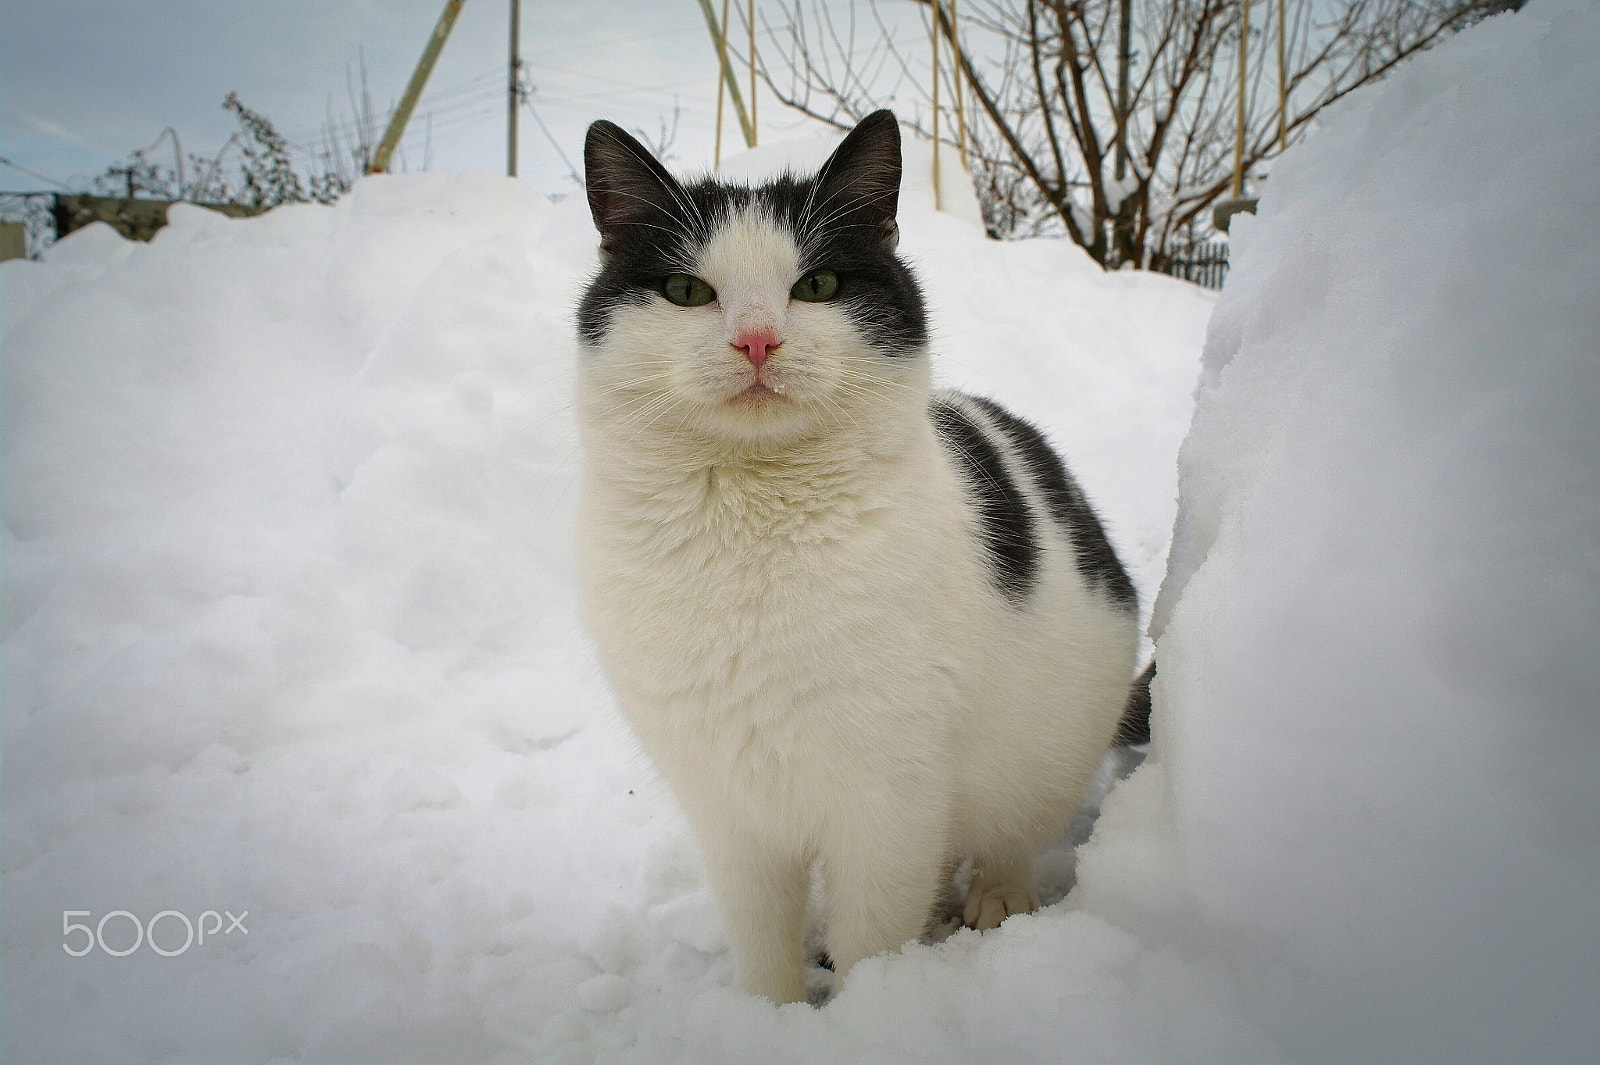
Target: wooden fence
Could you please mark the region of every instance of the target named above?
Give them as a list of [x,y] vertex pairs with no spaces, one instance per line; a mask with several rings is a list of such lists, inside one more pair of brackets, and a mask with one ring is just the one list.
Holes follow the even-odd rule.
[[1225,242],[1208,242],[1174,249],[1169,255],[1152,265],[1154,270],[1213,289],[1221,289],[1227,273],[1229,264],[1229,245]]

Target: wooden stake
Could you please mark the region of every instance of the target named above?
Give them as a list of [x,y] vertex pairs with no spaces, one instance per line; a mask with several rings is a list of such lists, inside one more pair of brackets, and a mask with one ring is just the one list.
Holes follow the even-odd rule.
[[930,25],[932,66],[932,180],[934,204],[936,211],[942,211],[940,182],[939,85],[939,24],[941,12],[941,0],[932,0]]
[[1279,148],[1280,154],[1286,149],[1286,96],[1287,92],[1285,46],[1285,0],[1278,0],[1277,52],[1279,81],[1278,120]]
[[755,0],[749,0],[747,12],[750,72],[750,133],[749,138],[750,146],[755,147],[758,142],[757,103],[757,71],[755,13]]
[[949,31],[952,50],[956,113],[958,126],[958,142],[960,149],[963,171],[971,173],[967,147],[967,133],[964,115],[963,96],[963,86],[964,70],[961,60],[959,29],[957,18],[957,0],[950,0],[950,22]]
[[753,129],[750,117],[746,111],[738,81],[728,62],[723,58],[726,45],[725,25],[720,27],[711,0],[698,0],[714,47],[717,51],[722,68],[723,81],[736,116],[739,121],[746,145],[753,146]]
[[434,65],[449,35],[464,0],[448,0],[432,33],[415,70],[368,167],[368,173],[382,173],[388,170],[393,152],[398,144]]
[[[725,33],[714,34],[718,52],[719,66],[714,159],[714,168],[720,168],[720,163],[726,83],[729,75]],[[721,26],[726,26],[729,14],[730,0],[723,0],[721,16]]]

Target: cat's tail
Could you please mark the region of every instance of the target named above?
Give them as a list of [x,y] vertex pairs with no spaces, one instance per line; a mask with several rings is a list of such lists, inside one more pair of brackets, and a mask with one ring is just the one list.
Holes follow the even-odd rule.
[[1132,685],[1114,741],[1114,746],[1135,746],[1150,743],[1150,725],[1151,701],[1150,686],[1156,672],[1156,664],[1153,659]]

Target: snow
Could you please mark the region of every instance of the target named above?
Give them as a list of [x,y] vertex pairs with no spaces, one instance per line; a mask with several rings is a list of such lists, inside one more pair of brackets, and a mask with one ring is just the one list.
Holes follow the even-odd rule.
[[[1208,329],[1202,388],[1180,461],[1182,496],[1173,556],[1154,621],[1161,675],[1155,740],[1135,833],[1182,864],[1180,897],[1226,938],[1213,952],[1279,1043],[1304,1060],[1582,1060],[1600,1048],[1593,1003],[1600,918],[1593,887],[1600,879],[1600,665],[1593,654],[1600,621],[1600,183],[1595,177],[1599,23],[1593,6],[1545,4],[1524,18],[1495,19],[1411,66],[1332,116],[1326,131],[1278,164],[1258,217],[1235,219],[1235,269]],[[1236,816],[1270,803],[1271,817]],[[1174,821],[1156,841],[1158,812]]]
[[[1063,242],[989,243],[947,179],[944,215],[932,212],[925,149],[911,148],[901,241],[929,289],[942,381],[986,392],[1043,423],[1069,456],[1154,612],[1158,674],[1151,757],[1112,790],[1074,869],[1070,843],[1045,858],[1045,910],[864,963],[827,1007],[774,1007],[734,993],[716,912],[681,817],[614,714],[573,609],[570,529],[577,465],[571,412],[572,304],[595,260],[583,198],[553,202],[500,177],[431,174],[366,179],[338,206],[282,209],[246,222],[185,209],[146,247],[94,226],[57,245],[43,264],[3,264],[3,922],[4,1056],[22,1062],[1253,1062],[1585,1060],[1600,1043],[1593,1007],[1600,879],[1600,667],[1592,650],[1600,622],[1600,190],[1600,15],[1587,3],[1537,2],[1457,37],[1336,108],[1323,132],[1279,161],[1257,217],[1235,219],[1233,273],[1221,300],[1164,277],[1102,272]],[[745,174],[816,162],[826,143],[767,148],[728,165]],[[98,924],[111,951],[132,944],[137,919],[163,948],[72,956]],[[183,925],[170,909],[208,933],[182,952]]]

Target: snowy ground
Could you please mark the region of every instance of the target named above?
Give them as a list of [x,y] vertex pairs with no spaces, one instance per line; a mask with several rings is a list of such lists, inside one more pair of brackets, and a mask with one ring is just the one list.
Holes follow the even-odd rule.
[[[1064,243],[987,243],[964,210],[935,216],[925,186],[908,189],[901,231],[931,296],[942,380],[987,392],[1044,422],[1100,506],[1154,616],[1161,667],[1151,759],[1111,793],[1068,900],[998,929],[870,961],[827,1008],[774,1007],[733,993],[713,907],[681,820],[615,718],[572,608],[569,528],[576,468],[570,411],[571,306],[594,253],[582,199],[552,204],[504,179],[447,174],[367,180],[336,208],[287,208],[247,223],[184,210],[149,247],[85,230],[38,263],[3,266],[3,1047],[10,1062],[1259,1062],[1584,1060],[1595,1051],[1600,864],[1600,289],[1600,18],[1590,4],[1537,2],[1444,45],[1338,109],[1324,132],[1279,162],[1258,219],[1238,219],[1234,274],[1221,301],[1164,277],[1101,274]],[[1073,878],[1070,854],[1054,852],[1040,870],[1059,893]]]

